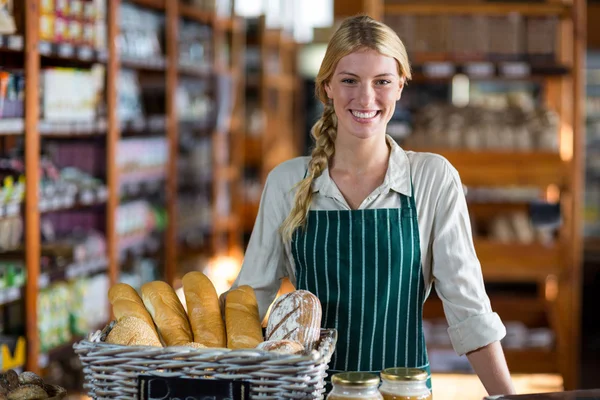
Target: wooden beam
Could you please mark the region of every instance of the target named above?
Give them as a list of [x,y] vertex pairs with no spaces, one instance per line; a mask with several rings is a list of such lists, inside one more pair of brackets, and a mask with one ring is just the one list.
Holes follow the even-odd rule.
[[25,195],[25,259],[27,274],[25,298],[27,351],[26,369],[39,374],[39,367],[38,358],[40,353],[37,306],[38,300],[38,283],[40,272],[41,247],[40,242],[40,217],[38,204],[40,153],[40,140],[38,128],[39,108],[40,60],[38,47],[39,31],[39,0],[26,0],[25,31],[25,157],[26,184]]
[[527,3],[523,2],[507,3],[494,2],[492,3],[467,3],[463,4],[449,3],[441,3],[437,4],[429,3],[422,4],[415,1],[414,3],[398,4],[385,4],[384,10],[385,15],[403,14],[418,15],[473,15],[478,14],[482,15],[499,16],[509,15],[514,13],[526,16],[557,16],[563,18],[569,17],[571,11],[571,7],[567,5],[558,3]]
[[107,34],[108,52],[107,77],[107,140],[107,183],[108,191],[106,220],[107,230],[107,248],[109,284],[114,286],[119,280],[118,242],[117,229],[117,211],[119,204],[119,171],[116,163],[120,134],[117,107],[118,100],[117,87],[119,68],[119,53],[116,45],[119,34],[119,12],[121,0],[114,0],[108,3],[108,21]]
[[[165,1],[167,1],[167,3],[172,2],[178,2],[181,0],[130,0],[128,1],[132,3],[140,6],[154,9],[159,10],[164,10],[165,8]],[[110,3],[114,0],[110,0],[109,3]]]
[[168,223],[166,231],[165,252],[166,256],[165,269],[165,278],[166,282],[173,285],[177,271],[177,220],[178,178],[178,145],[179,139],[176,94],[178,85],[178,75],[179,53],[178,43],[179,21],[179,1],[167,1],[166,14],[166,49],[167,53],[166,90],[167,136],[169,147],[167,191],[167,207]]

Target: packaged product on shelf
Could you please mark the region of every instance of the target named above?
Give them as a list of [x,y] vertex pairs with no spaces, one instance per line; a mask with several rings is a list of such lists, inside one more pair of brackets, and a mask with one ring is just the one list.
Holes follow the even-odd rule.
[[15,33],[17,29],[13,14],[13,0],[5,0],[0,2],[0,34],[11,34]]
[[54,0],[55,4],[55,5],[54,9],[56,14],[61,16],[68,17],[70,12],[69,10],[70,0]]
[[73,19],[79,20],[79,19],[83,18],[83,0],[70,0],[68,8],[69,8],[69,17]]

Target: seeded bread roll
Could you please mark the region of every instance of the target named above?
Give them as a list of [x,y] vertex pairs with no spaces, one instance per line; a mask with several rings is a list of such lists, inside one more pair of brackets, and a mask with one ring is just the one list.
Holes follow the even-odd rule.
[[155,281],[144,284],[141,289],[142,293],[142,299],[146,308],[149,312],[157,327],[161,337],[166,346],[180,346],[193,341],[191,330],[187,315],[180,301],[172,287],[166,283],[161,281]]
[[153,321],[142,300],[134,288],[126,284],[118,283],[111,287],[108,293],[108,297],[112,307],[116,320],[119,320],[125,317],[135,317],[142,320],[158,335]]
[[192,329],[194,342],[202,344],[206,347],[217,348],[225,348],[227,344],[227,339],[225,331],[225,324],[222,317],[218,296],[216,291],[210,279],[200,272],[189,272],[182,279],[183,287],[186,301],[188,318]]
[[263,341],[261,322],[259,316],[258,306],[254,291],[250,286],[244,285],[232,290],[227,294],[225,311],[226,317],[227,347],[231,349],[253,349]]
[[280,296],[273,305],[268,320],[266,335],[266,341],[281,340],[292,340],[301,343],[306,350],[314,349],[320,337],[320,328],[322,313],[321,305],[319,299],[311,293],[305,290],[297,290],[290,293]]
[[119,320],[107,336],[106,343],[133,346],[141,345],[146,346],[151,346],[162,347],[161,343],[155,331],[144,321],[138,318],[132,317],[124,317]]
[[282,354],[300,354],[304,352],[304,346],[298,342],[293,341],[289,340],[276,340],[274,341],[266,341],[259,344],[256,348],[262,350],[269,351]]

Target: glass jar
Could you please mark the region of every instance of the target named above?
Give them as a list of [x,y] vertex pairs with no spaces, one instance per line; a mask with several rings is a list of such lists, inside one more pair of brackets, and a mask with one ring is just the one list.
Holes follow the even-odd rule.
[[378,389],[382,395],[384,400],[432,400],[432,394],[427,385],[428,374],[424,369],[408,368],[390,368],[381,371],[382,386]]
[[355,400],[359,399],[364,400],[382,400],[383,398],[378,389],[380,379],[375,374],[356,372],[347,372],[333,375],[331,381],[333,386],[332,390],[328,395],[326,399],[329,400]]

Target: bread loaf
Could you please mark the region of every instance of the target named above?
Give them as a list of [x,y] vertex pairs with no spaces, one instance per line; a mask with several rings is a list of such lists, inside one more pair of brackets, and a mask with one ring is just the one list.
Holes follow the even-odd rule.
[[113,313],[116,319],[119,320],[125,317],[135,317],[142,320],[158,335],[152,318],[148,312],[142,300],[134,288],[126,284],[118,283],[111,287],[108,293],[108,297],[113,309]]
[[231,349],[253,349],[263,341],[261,322],[259,316],[258,306],[254,291],[251,287],[245,285],[232,290],[227,294],[225,311],[226,317],[227,347]]
[[133,346],[138,345],[162,347],[161,343],[155,331],[143,320],[135,317],[128,316],[120,319],[109,333],[106,339],[106,343]]
[[280,296],[273,305],[268,320],[266,335],[266,341],[281,340],[292,340],[301,343],[306,350],[314,349],[320,337],[320,328],[322,313],[320,302],[318,298],[310,292],[303,290],[296,290],[296,291]]
[[201,349],[206,348],[208,347],[200,343],[190,342],[191,343],[187,343],[183,346],[187,347],[191,347],[197,349]]
[[304,346],[298,342],[293,341],[289,340],[276,340],[274,341],[266,341],[259,344],[256,348],[262,350],[274,352],[282,354],[300,354],[304,352]]
[[207,347],[224,348],[228,345],[225,330],[225,324],[222,317],[218,296],[216,291],[210,279],[200,272],[189,272],[182,279],[187,308],[187,312],[193,335],[193,341],[201,344]]
[[161,337],[166,346],[176,346],[185,344],[193,341],[190,325],[186,314],[184,308],[172,287],[166,283],[161,281],[155,281],[144,284],[141,289],[143,302],[152,317],[157,327]]

